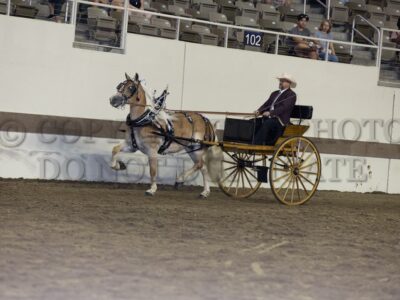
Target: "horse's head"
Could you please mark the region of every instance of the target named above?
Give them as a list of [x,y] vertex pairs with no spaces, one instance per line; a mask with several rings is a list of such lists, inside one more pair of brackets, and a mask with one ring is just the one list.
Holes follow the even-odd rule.
[[117,93],[110,98],[110,103],[113,107],[117,108],[122,107],[127,104],[131,105],[132,104],[138,103],[141,101],[141,97],[139,97],[139,93],[140,85],[139,76],[136,72],[134,79],[131,78],[125,73],[126,80],[118,84],[117,88]]

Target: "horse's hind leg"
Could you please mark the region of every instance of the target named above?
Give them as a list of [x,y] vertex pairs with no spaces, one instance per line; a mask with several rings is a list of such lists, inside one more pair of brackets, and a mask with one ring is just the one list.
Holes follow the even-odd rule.
[[208,182],[208,172],[203,160],[203,151],[197,151],[189,154],[192,159],[194,163],[193,167],[188,170],[179,176],[176,181],[175,186],[178,187],[183,184],[184,181],[193,174],[197,171],[200,170],[203,176],[203,186],[204,188],[200,196],[201,197],[205,198],[209,196],[210,192],[210,188]]
[[149,156],[149,166],[150,170],[151,186],[145,193],[147,195],[152,196],[156,193],[157,189],[156,179],[157,173],[157,156],[155,155],[153,156]]

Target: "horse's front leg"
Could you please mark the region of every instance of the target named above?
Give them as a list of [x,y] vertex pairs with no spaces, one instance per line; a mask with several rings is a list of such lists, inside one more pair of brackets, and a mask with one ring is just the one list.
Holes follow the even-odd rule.
[[126,165],[121,161],[118,160],[118,155],[124,148],[126,143],[124,142],[122,143],[117,145],[113,147],[112,151],[112,155],[111,160],[110,167],[115,170],[124,170],[126,169]]
[[149,160],[150,176],[151,183],[150,190],[149,188],[146,192],[146,195],[152,196],[156,193],[157,189],[156,179],[157,173],[157,157],[156,155],[154,156],[149,156]]

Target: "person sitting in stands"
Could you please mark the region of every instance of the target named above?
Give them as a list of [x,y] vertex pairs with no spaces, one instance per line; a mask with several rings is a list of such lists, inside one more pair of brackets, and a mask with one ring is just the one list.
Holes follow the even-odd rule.
[[[393,31],[390,35],[390,40],[395,43],[396,43],[396,48],[400,48],[400,32],[398,32]],[[399,60],[399,51],[396,51],[395,58],[398,62]],[[400,18],[399,16],[397,23],[398,30],[400,30]]]
[[[291,50],[296,56],[303,57],[308,57],[312,59],[318,59],[317,51],[317,47],[316,43],[303,38],[297,37],[288,37],[288,44],[290,48],[291,46]],[[311,36],[311,32],[306,27],[309,20],[308,15],[304,14],[299,14],[297,17],[298,22],[296,27],[292,28],[288,33],[302,36],[309,37]]]
[[296,93],[291,89],[296,87],[296,80],[290,75],[286,73],[277,78],[279,81],[279,90],[273,92],[268,99],[255,113],[258,116],[262,116],[262,124],[255,133],[254,144],[265,145],[274,145],[277,139],[283,134],[285,127],[290,121],[290,117],[297,98]]
[[50,13],[50,15],[46,18],[51,19],[52,19],[56,22],[60,24],[62,20],[60,16],[62,8],[63,2],[65,1],[61,0],[49,0],[48,2]]
[[[335,53],[335,50],[332,43],[331,42],[321,41],[317,41],[318,46],[318,53],[319,57],[321,60],[325,60],[326,52],[327,50],[328,52],[328,60],[334,62],[338,62],[338,59]],[[319,30],[315,33],[315,37],[324,39],[333,40],[333,36],[331,32],[332,25],[330,21],[329,20],[325,20],[320,23]]]

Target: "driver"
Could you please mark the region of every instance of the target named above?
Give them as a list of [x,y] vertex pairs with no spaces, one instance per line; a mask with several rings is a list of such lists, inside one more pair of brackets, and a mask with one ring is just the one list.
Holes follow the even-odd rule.
[[286,125],[289,123],[291,114],[296,101],[296,93],[291,89],[296,87],[296,81],[292,76],[284,72],[281,76],[277,77],[279,81],[279,90],[273,92],[265,103],[254,112],[258,116],[262,116],[262,124],[255,133],[254,144],[265,145],[274,145],[277,139],[282,135]]

